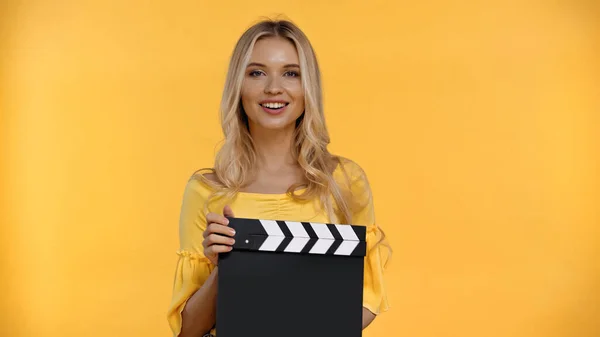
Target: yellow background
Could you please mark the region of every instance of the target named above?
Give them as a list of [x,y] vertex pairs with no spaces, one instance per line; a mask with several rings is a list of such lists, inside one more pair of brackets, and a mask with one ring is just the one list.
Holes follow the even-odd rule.
[[599,5],[593,1],[313,1],[4,1],[0,3],[1,271],[0,336],[135,336],[154,337],[170,335],[165,316],[169,302],[178,245],[177,222],[183,188],[189,175],[199,167],[210,166],[221,133],[216,116],[228,58],[239,34],[261,16],[282,14],[298,23],[314,44],[323,70],[326,112],[335,152],[355,159],[368,173],[374,189],[378,221],[390,237],[395,253],[389,274],[389,294],[393,309],[379,318],[364,336],[459,337],[600,337],[600,183],[599,179],[600,129],[600,44]]

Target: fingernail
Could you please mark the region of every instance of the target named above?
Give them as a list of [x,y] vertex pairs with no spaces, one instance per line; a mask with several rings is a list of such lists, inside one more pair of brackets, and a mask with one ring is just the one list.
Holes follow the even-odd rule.
[[236,233],[234,229],[230,229],[231,234],[234,235]]

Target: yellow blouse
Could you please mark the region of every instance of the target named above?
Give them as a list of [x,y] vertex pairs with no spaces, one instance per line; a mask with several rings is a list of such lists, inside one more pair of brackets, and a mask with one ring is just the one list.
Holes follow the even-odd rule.
[[[200,288],[212,271],[214,267],[203,254],[203,232],[206,227],[204,204],[211,192],[211,188],[196,179],[190,179],[185,187],[181,209],[179,227],[180,247],[177,253],[178,258],[176,266],[172,298],[168,311],[167,319],[174,336],[178,336],[181,330],[182,318],[181,313],[187,301],[196,290]],[[363,306],[376,315],[389,309],[383,273],[386,265],[391,256],[391,249],[375,222],[371,191],[364,171],[355,163],[348,161],[343,164],[350,181],[350,190],[354,198],[360,198],[359,203],[365,206],[353,211],[353,224],[367,226],[367,254],[365,258]],[[336,219],[330,219],[316,202],[296,202],[288,194],[265,194],[240,192],[235,199],[228,203],[236,217],[328,223],[336,223]],[[342,168],[339,164],[333,174],[340,186],[348,186]],[[225,203],[216,202],[210,205],[211,211],[222,210]]]

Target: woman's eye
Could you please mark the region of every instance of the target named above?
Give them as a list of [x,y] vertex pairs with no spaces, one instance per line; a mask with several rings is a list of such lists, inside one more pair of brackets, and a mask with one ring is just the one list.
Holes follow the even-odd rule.
[[299,73],[295,71],[289,71],[285,73],[286,76],[297,77],[299,76]]
[[262,72],[258,71],[259,70],[256,70],[252,71],[248,74],[253,77],[260,76]]

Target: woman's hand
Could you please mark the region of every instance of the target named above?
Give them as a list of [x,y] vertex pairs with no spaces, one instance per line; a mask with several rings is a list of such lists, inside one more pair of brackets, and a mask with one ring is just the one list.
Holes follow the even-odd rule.
[[235,231],[228,226],[229,220],[225,217],[234,217],[233,212],[229,206],[224,206],[223,215],[212,213],[207,214],[206,218],[207,222],[207,227],[203,234],[204,239],[203,244],[204,250],[204,254],[215,266],[218,265],[218,253],[228,252],[232,250],[232,246],[235,242],[233,238]]

